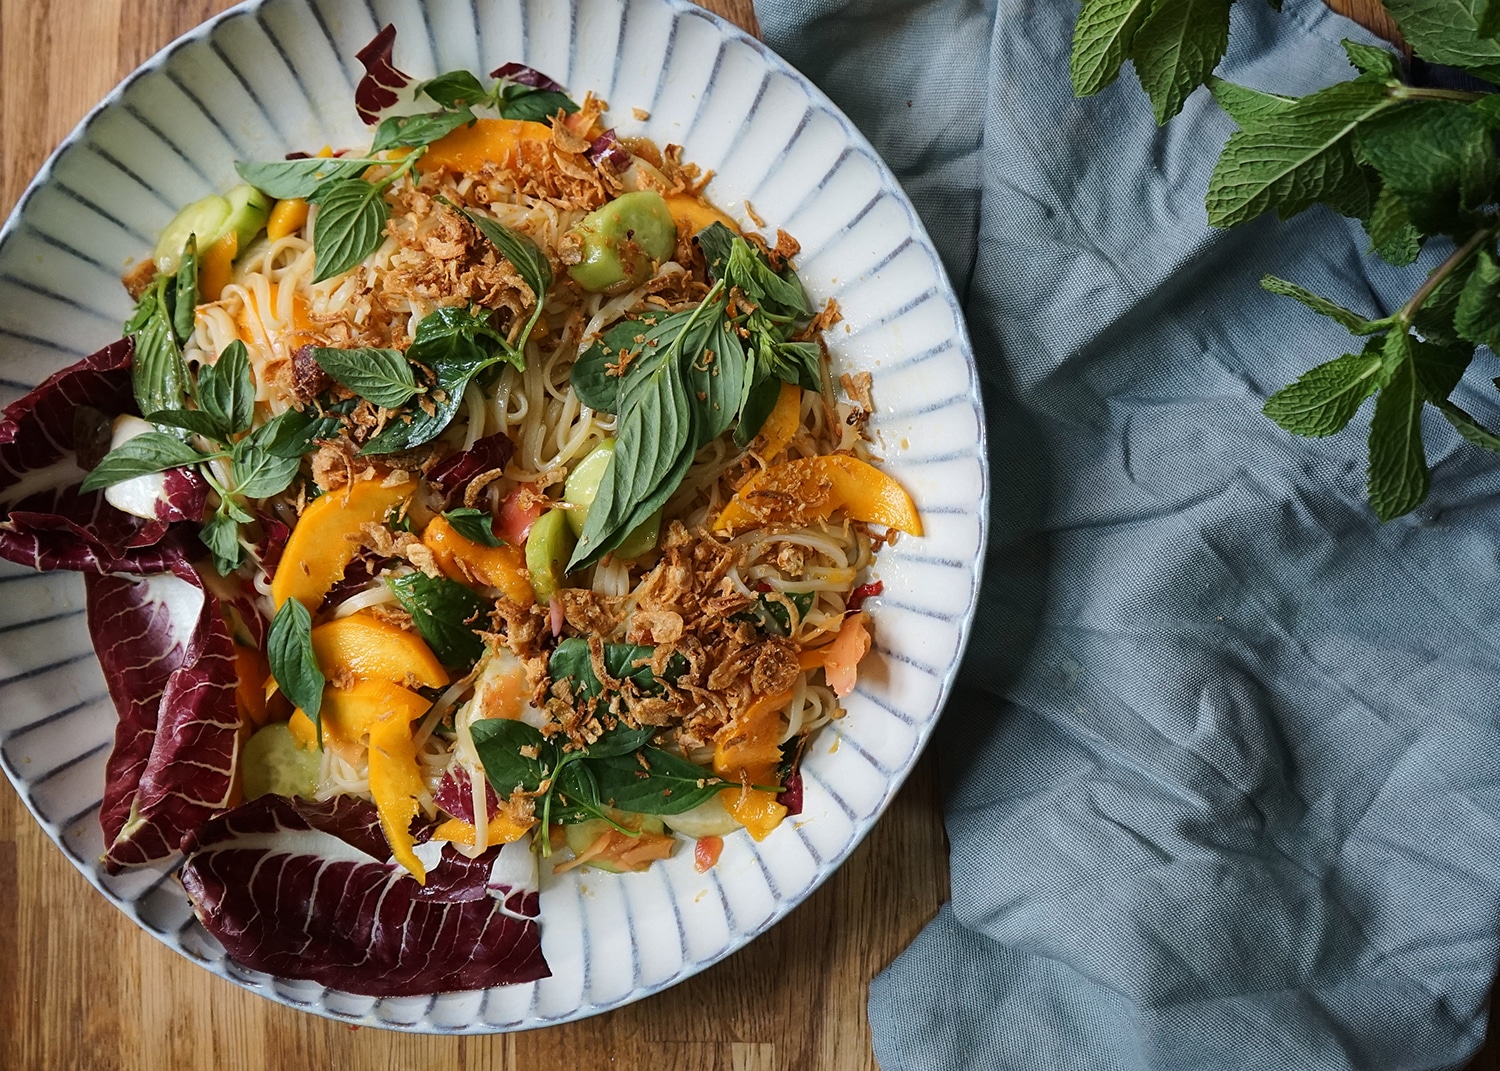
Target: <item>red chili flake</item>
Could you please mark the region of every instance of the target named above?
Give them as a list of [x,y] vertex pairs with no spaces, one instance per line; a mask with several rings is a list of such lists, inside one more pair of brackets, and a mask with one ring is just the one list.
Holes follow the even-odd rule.
[[694,854],[694,865],[696,872],[705,873],[717,863],[723,848],[723,841],[721,837],[715,836],[706,836],[697,839]]
[[854,589],[847,601],[846,612],[857,612],[862,609],[864,602],[869,598],[880,596],[883,592],[883,582],[877,581],[861,585]]

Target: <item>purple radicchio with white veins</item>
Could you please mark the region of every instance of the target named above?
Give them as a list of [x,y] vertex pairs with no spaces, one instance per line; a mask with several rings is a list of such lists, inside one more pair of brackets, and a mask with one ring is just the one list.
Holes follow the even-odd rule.
[[588,161],[596,166],[607,163],[611,169],[617,173],[622,173],[629,169],[635,158],[620,142],[614,128],[605,131],[594,140],[584,154]]
[[355,55],[366,71],[355,90],[355,105],[360,118],[367,125],[374,124],[378,118],[378,113],[396,104],[399,98],[397,91],[407,86],[411,80],[405,73],[394,67],[392,57],[396,34],[395,25],[387,23],[377,35]]
[[108,448],[108,415],[132,411],[135,405],[131,381],[132,342],[123,339],[57,373],[4,410],[0,423],[0,509],[8,515],[0,523],[0,557],[35,568],[134,573],[164,571],[182,552],[160,546],[175,522],[202,520],[208,487],[196,473],[183,469],[166,473],[154,520],[122,513],[106,502],[104,492],[78,493],[86,463],[96,462]]
[[490,77],[541,90],[562,93],[566,91],[562,85],[538,70],[517,62],[510,62],[490,72]]
[[429,838],[417,847],[430,860],[427,885],[419,885],[390,855],[374,804],[348,796],[321,803],[267,794],[207,822],[187,838],[181,879],[200,921],[242,966],[282,977],[309,980],[346,992],[380,997],[430,994],[533,981],[551,975],[540,948],[539,903],[535,858],[523,840],[469,858]]
[[176,852],[184,836],[230,803],[238,754],[240,721],[235,699],[235,650],[219,600],[205,589],[196,571],[180,556],[165,571],[145,576],[85,573],[86,605],[91,636],[119,717],[115,745],[108,760],[101,817],[106,849],[102,864],[108,872],[165,858]]

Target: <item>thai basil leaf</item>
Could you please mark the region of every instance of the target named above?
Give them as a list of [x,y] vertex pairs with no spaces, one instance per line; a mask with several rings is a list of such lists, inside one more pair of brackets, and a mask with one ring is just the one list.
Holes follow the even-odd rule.
[[145,419],[155,425],[182,429],[221,442],[227,438],[227,432],[222,423],[203,410],[167,410],[146,414]]
[[311,641],[311,617],[306,607],[297,598],[288,598],[277,612],[269,631],[267,649],[270,671],[280,690],[317,725],[320,748],[323,740],[320,716],[321,702],[326,679],[318,663]]
[[631,754],[648,744],[657,731],[657,727],[651,726],[630,727],[622,722],[604,733],[583,751],[584,759],[604,758]]
[[633,753],[590,760],[587,765],[597,784],[599,801],[611,807],[640,814],[677,814],[697,806],[724,789],[727,784],[704,767],[659,748],[646,746]]
[[532,241],[519,233],[465,207],[457,206],[487,240],[497,248],[512,264],[535,295],[535,307],[514,348],[518,355],[517,367],[524,369],[524,353],[526,341],[542,310],[547,292],[552,282],[551,265],[545,253]]
[[[785,605],[763,593],[748,611],[734,616],[733,620],[742,620],[756,625],[769,634],[783,637],[789,635],[791,627],[790,613]],[[785,591],[781,593],[796,607],[799,621],[805,618],[816,597],[814,592]]]
[[353,411],[359,399],[347,399],[325,407],[327,415],[319,414],[313,406],[302,409],[289,409],[257,428],[254,434],[258,446],[275,456],[287,458],[300,458],[314,449],[317,440],[335,437],[341,424],[339,417]]
[[389,162],[370,158],[318,158],[265,162],[236,162],[235,169],[243,180],[272,198],[311,198],[323,185],[358,178],[368,167]]
[[253,417],[255,393],[247,350],[243,342],[237,339],[223,350],[215,364],[203,367],[198,375],[197,398],[199,408],[217,422],[224,431],[218,438],[222,441],[249,428]]
[[132,378],[133,389],[139,411],[145,413],[182,409],[191,383],[191,378],[177,342],[167,296],[168,277],[161,277],[142,297],[132,318],[125,326],[125,331],[133,339]]
[[757,360],[755,374],[747,379],[748,387],[743,402],[733,438],[736,445],[742,448],[748,445],[759,432],[775,406],[779,397],[781,381],[767,366],[767,362]]
[[501,118],[551,123],[559,109],[568,114],[579,112],[579,106],[566,94],[554,91],[535,89],[512,85],[503,91],[498,110]]
[[172,436],[157,432],[147,432],[130,439],[104,457],[82,482],[79,490],[84,493],[102,489],[125,480],[199,462],[204,456],[192,447]]
[[216,512],[202,527],[199,534],[200,540],[211,552],[215,568],[220,575],[227,576],[240,566],[243,556],[243,548],[239,541],[239,523],[232,517],[222,512]]
[[740,410],[748,373],[744,349],[734,328],[722,314],[713,314],[702,348],[687,359],[685,366],[688,390],[696,396],[699,419],[696,450],[726,432]]
[[468,588],[451,580],[415,573],[386,581],[402,606],[412,617],[418,631],[444,664],[450,666],[471,666],[484,654],[484,642],[474,629],[487,627],[488,601]]
[[184,249],[180,266],[175,279],[173,326],[175,336],[179,342],[186,343],[193,333],[198,291],[197,283],[198,269],[197,240],[196,234],[190,234]]
[[794,271],[785,268],[779,275],[762,254],[743,238],[735,237],[731,245],[728,258],[723,268],[723,278],[729,286],[738,287],[750,300],[776,314],[803,317],[810,315],[805,294]]
[[473,73],[465,70],[457,70],[442,74],[419,86],[418,95],[425,95],[444,108],[455,109],[475,106],[486,100],[489,94]]
[[395,349],[368,347],[343,349],[316,347],[310,352],[320,368],[336,381],[366,400],[388,409],[400,408],[421,392],[407,358]]
[[234,445],[232,460],[235,483],[233,492],[248,498],[265,498],[285,490],[300,469],[300,458],[282,458],[258,447],[254,439],[247,438]]
[[389,206],[383,197],[381,187],[358,179],[348,179],[319,186],[310,196],[320,207],[314,223],[313,240],[316,270],[313,282],[321,282],[347,271],[360,263],[380,245],[389,216]]
[[[496,718],[478,720],[471,727],[471,735],[487,779],[501,799],[507,799],[516,791],[537,792],[556,761],[555,749],[539,731],[522,721]],[[522,748],[535,749],[536,759],[522,754]]]
[[465,507],[444,512],[443,516],[459,535],[474,542],[491,547],[499,547],[506,544],[495,535],[493,528],[493,516],[487,511]]
[[401,147],[418,147],[427,145],[460,127],[475,122],[477,117],[466,107],[456,111],[441,111],[405,116],[391,116],[382,121],[377,128],[370,151],[375,152]]

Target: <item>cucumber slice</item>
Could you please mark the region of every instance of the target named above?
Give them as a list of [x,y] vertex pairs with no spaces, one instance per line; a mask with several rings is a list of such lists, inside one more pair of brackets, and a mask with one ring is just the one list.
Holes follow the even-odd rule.
[[312,798],[321,775],[322,759],[318,749],[305,750],[296,742],[287,722],[276,722],[259,729],[247,741],[241,754],[241,767],[245,799],[250,800],[266,794]]
[[256,188],[247,184],[242,184],[230,190],[226,197],[231,210],[216,239],[232,231],[237,233],[238,250],[244,251],[266,225],[271,209],[271,202]]
[[723,793],[718,793],[699,805],[687,811],[663,817],[664,824],[674,831],[695,839],[708,836],[725,836],[742,827],[725,808],[722,801]]
[[[581,536],[591,504],[597,496],[603,479],[617,444],[614,438],[605,438],[572,469],[565,484],[564,500],[575,507],[567,512],[567,521],[575,537]],[[613,553],[617,558],[625,560],[636,558],[654,549],[659,538],[662,510],[658,509],[629,533]]]
[[[584,822],[563,826],[566,844],[575,856],[580,855],[589,848],[598,837],[612,827],[602,819],[591,819]],[[662,818],[652,815],[644,815],[617,811],[612,814],[621,824],[647,833],[660,834],[664,832],[664,824]],[[612,873],[622,873],[619,868],[607,860],[590,861],[583,865]]]
[[153,260],[160,274],[174,274],[180,265],[184,249],[190,236],[197,235],[199,254],[227,231],[227,224],[233,208],[225,197],[211,195],[182,208],[161,233],[153,253]]
[[562,582],[576,542],[566,520],[566,510],[551,509],[532,525],[525,547],[525,559],[534,593],[538,602],[546,604]]

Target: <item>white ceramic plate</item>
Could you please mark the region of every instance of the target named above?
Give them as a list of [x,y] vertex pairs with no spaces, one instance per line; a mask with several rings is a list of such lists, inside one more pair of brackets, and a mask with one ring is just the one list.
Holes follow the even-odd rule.
[[929,533],[883,552],[876,567],[886,591],[875,610],[877,645],[842,721],[818,735],[804,763],[805,810],[758,845],[742,832],[728,838],[718,867],[698,875],[687,850],[639,875],[576,872],[543,878],[543,947],[554,976],[539,983],[430,997],[374,1000],[249,972],[230,961],[194,919],[171,865],[105,876],[98,811],[115,718],[86,630],[78,575],[29,573],[0,564],[0,762],[39,822],[92,883],[136,922],[210,971],[290,1005],[361,1024],[434,1032],[495,1032],[561,1022],[614,1008],[665,988],[722,959],[781,918],[830,875],[867,833],[914,764],[948,692],[974,611],[985,538],[987,479],[977,378],[959,310],[929,239],[899,186],[860,134],[822,94],[759,42],[683,0],[266,0],[237,7],[179,40],[138,70],[79,126],[33,182],[0,236],[0,399],[8,403],[55,370],[117,338],[131,305],[118,279],[181,205],[235,184],[234,159],[276,159],[289,150],[368,143],[352,103],[357,51],[388,20],[399,28],[396,64],[419,79],[457,67],[482,73],[514,59],[545,71],[579,97],[591,90],[608,101],[620,132],[685,145],[685,157],[715,172],[710,197],[745,221],[745,203],[803,243],[798,270],[815,299],[837,298],[845,318],[830,336],[839,370],[871,370],[878,413],[872,424],[896,477],[913,493]]

